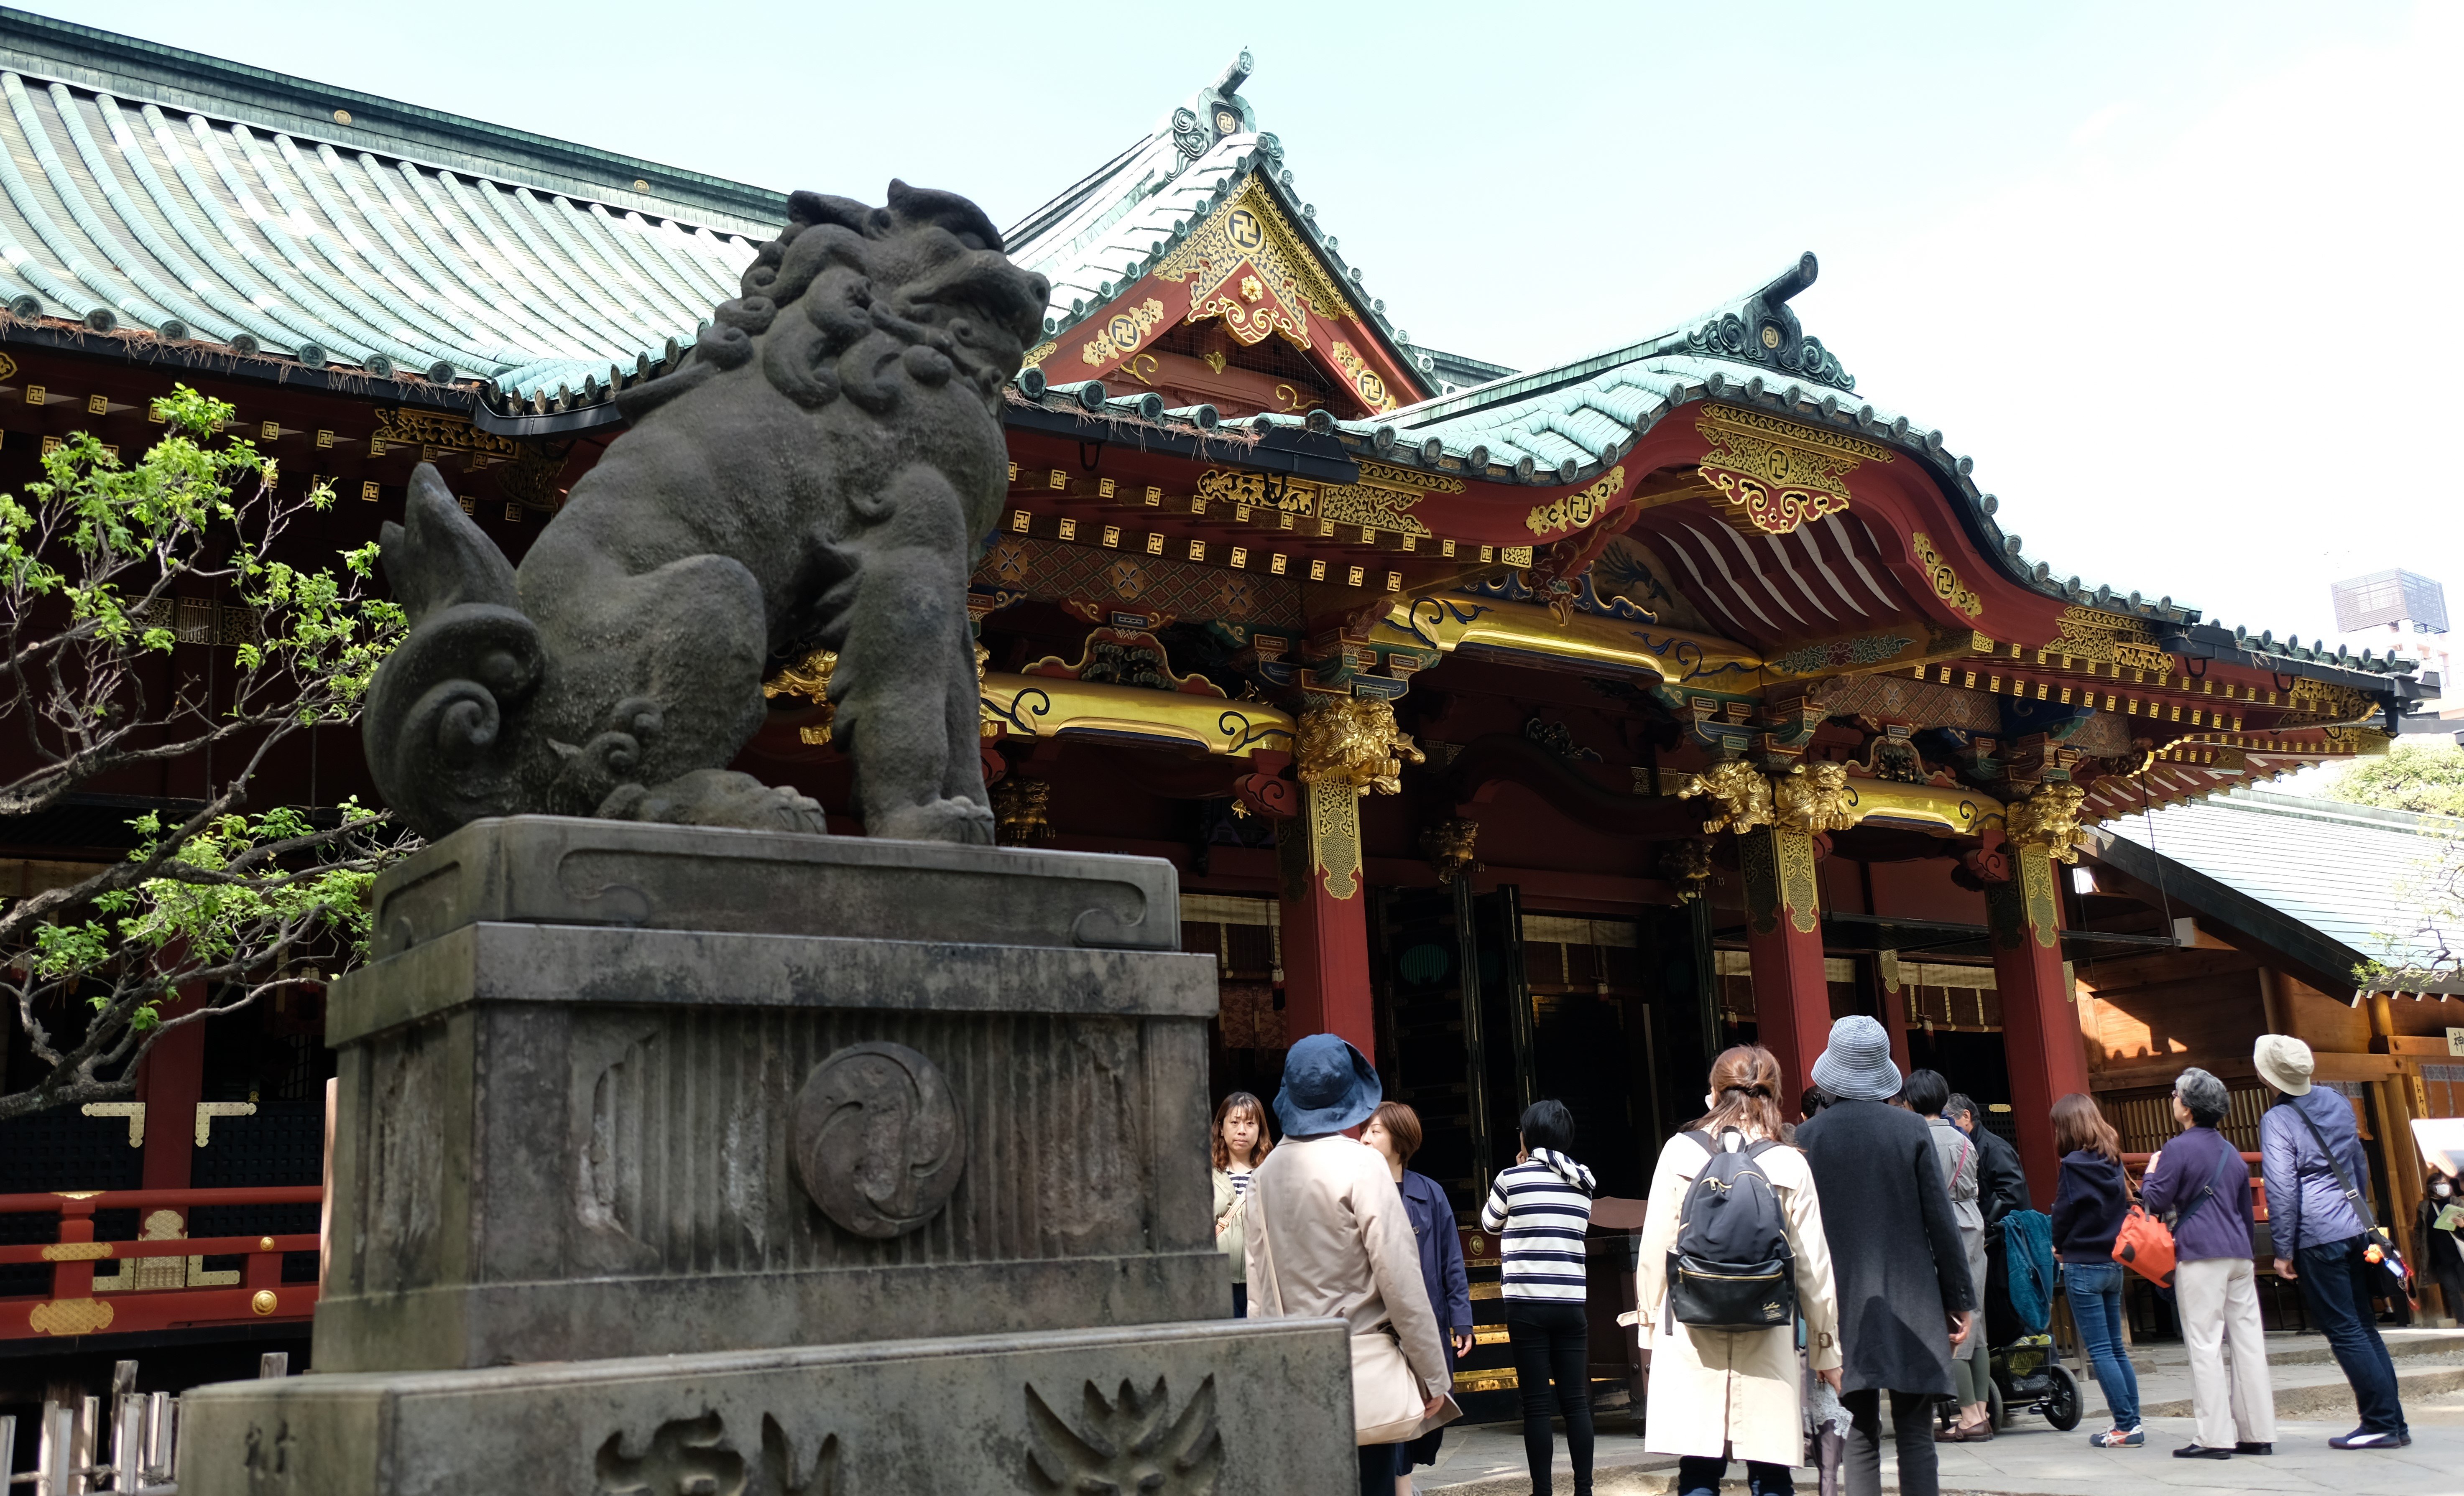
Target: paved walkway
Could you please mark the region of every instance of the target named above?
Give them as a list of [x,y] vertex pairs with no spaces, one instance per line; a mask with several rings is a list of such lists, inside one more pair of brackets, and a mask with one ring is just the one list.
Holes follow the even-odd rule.
[[[2355,1453],[2331,1450],[2325,1441],[2355,1426],[2351,1397],[2321,1336],[2270,1335],[2269,1353],[2278,1414],[2277,1455],[2218,1462],[2173,1460],[2169,1450],[2194,1441],[2186,1360],[2178,1342],[2134,1347],[2148,1442],[2141,1449],[2103,1451],[2085,1443],[2106,1411],[2092,1377],[2081,1377],[2086,1415],[2076,1431],[2058,1434],[2040,1417],[2023,1415],[1990,1444],[1941,1446],[1941,1487],[1946,1496],[2114,1496],[2139,1489],[2366,1493],[2370,1496],[2464,1496],[2464,1331],[2418,1330],[2385,1331],[2397,1363],[2415,1442],[2408,1449]],[[1449,1429],[1439,1465],[1417,1472],[1420,1491],[1450,1496],[1529,1496],[1519,1424]],[[1662,1496],[1672,1485],[1675,1461],[1641,1451],[1639,1421],[1619,1411],[1600,1417],[1595,1463],[1596,1496]],[[1557,1442],[1555,1492],[1573,1490],[1561,1435]],[[1885,1462],[1884,1488],[1897,1491],[1895,1462]],[[1742,1466],[1732,1466],[1730,1492],[1742,1492]],[[1800,1490],[1815,1491],[1813,1471],[1800,1471]]]

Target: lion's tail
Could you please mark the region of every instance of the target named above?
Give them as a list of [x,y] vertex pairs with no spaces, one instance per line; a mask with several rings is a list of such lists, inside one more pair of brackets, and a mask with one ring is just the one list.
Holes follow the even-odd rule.
[[513,566],[461,508],[433,466],[423,463],[412,475],[404,523],[384,525],[381,549],[385,572],[411,623],[407,637],[379,668],[364,704],[363,737],[372,777],[389,807],[431,840],[477,818],[531,809],[516,734],[508,720],[538,690],[549,662],[539,630],[520,609]]

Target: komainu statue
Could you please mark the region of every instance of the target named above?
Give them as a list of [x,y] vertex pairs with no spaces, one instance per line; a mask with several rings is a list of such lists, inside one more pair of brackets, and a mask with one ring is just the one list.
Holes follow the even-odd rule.
[[515,568],[463,512],[432,466],[416,470],[404,524],[384,527],[383,561],[413,627],[375,677],[364,711],[364,744],[376,782],[394,811],[431,839],[481,816],[531,812],[820,831],[817,804],[724,768],[762,722],[764,676],[817,649],[835,650],[833,737],[855,759],[855,808],[870,836],[990,844],[994,833],[978,754],[978,684],[964,596],[977,544],[993,527],[1007,483],[1000,392],[1040,327],[1047,283],[1009,263],[998,232],[970,200],[892,182],[886,209],[808,192],[792,194],[787,224],[742,275],[740,297],[719,305],[682,367],[616,396],[629,423]]

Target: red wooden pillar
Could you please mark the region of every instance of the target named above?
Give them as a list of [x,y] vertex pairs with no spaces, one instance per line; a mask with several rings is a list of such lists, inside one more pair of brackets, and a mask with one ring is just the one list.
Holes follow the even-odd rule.
[[1278,825],[1281,881],[1281,952],[1286,998],[1285,1031],[1287,1043],[1317,1032],[1335,1032],[1375,1062],[1366,915],[1367,899],[1358,820],[1358,791],[1345,785],[1324,782],[1301,787],[1301,814]]
[[1988,885],[1988,911],[2019,1152],[2036,1209],[2048,1209],[2057,1182],[2058,1158],[2054,1142],[2049,1108],[2063,1094],[2088,1091],[2089,1076],[2076,1007],[2064,973],[2059,941],[2059,909],[2053,860],[2042,846],[2008,844],[2013,875],[2007,882]]
[[[202,1096],[206,1023],[202,1021],[179,1026],[159,1037],[139,1067],[135,1095],[145,1107],[142,1187],[149,1189],[184,1189],[190,1186],[196,1107]],[[169,1019],[193,1010],[206,1000],[202,984],[191,984],[181,991],[177,1001],[163,1005],[163,1018]]]
[[1814,838],[1767,826],[1740,833],[1739,851],[1746,896],[1749,971],[1755,1001],[1758,1042],[1772,1052],[1788,1084],[1782,1109],[1793,1115],[1797,1097],[1808,1084],[1811,1065],[1825,1047],[1832,1019],[1824,964]]

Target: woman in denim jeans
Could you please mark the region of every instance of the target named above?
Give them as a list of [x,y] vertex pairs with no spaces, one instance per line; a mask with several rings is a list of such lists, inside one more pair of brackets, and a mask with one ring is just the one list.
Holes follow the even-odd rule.
[[2118,1135],[2090,1096],[2074,1092],[2056,1101],[2051,1115],[2057,1149],[2063,1154],[2057,1189],[2051,1212],[2051,1233],[2073,1314],[2112,1417],[2112,1427],[2090,1437],[2091,1445],[2112,1448],[2144,1446],[2136,1375],[2122,1336],[2123,1268],[2112,1259],[2113,1244],[2129,1206],[2128,1188],[2121,1161]]

